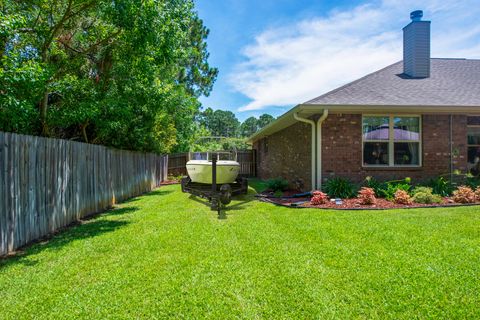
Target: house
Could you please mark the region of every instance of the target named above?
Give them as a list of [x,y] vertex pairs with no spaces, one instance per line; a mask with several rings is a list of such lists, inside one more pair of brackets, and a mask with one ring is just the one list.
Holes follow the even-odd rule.
[[381,180],[403,179],[408,176],[417,181],[422,181],[458,170],[478,173],[480,150],[480,60],[462,59],[439,59],[430,57],[430,21],[422,21],[423,11],[415,11],[410,14],[412,20],[403,30],[403,60],[299,105],[282,115],[277,120],[250,137],[249,141],[257,152],[257,174],[261,178],[281,177],[302,183],[305,189],[319,189],[324,182],[333,177],[344,177],[356,182],[362,182],[368,175]]

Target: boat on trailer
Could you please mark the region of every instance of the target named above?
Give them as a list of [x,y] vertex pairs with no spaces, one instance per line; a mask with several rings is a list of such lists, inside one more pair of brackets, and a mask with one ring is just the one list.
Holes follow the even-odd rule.
[[237,179],[240,169],[240,165],[236,158],[236,152],[218,151],[214,151],[210,152],[189,152],[189,160],[186,165],[187,173],[193,183],[212,184],[212,161],[213,157],[216,157],[216,176],[217,180],[216,183],[223,184],[233,183]]
[[248,190],[248,180],[243,177],[239,177],[240,165],[237,159],[237,155],[236,151],[232,152],[222,151],[212,151],[208,152],[190,152],[188,156],[188,160],[186,165],[188,176],[182,178],[181,182],[182,192],[188,193],[208,200],[212,210],[217,210],[220,218],[221,209],[231,202],[232,196],[247,194]]

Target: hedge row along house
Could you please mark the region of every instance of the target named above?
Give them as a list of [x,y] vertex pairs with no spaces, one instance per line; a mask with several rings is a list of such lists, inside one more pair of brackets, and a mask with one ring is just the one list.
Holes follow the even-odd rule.
[[249,138],[257,152],[257,171],[260,178],[284,177],[291,182],[296,181],[307,189],[319,189],[324,182],[333,177],[344,177],[360,183],[368,175],[380,180],[402,179],[406,177],[421,181],[456,171],[478,173],[480,168],[480,60],[430,58],[430,21],[422,21],[423,11],[415,11],[410,14],[412,20],[403,30],[403,60],[382,69],[311,100],[296,106],[269,125]]

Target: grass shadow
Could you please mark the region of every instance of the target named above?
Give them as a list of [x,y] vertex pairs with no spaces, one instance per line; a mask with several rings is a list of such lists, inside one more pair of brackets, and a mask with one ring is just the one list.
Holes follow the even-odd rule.
[[164,196],[170,194],[174,192],[173,190],[162,190],[162,188],[158,188],[158,189],[143,194],[138,196],[121,202],[122,203],[132,203],[140,200],[140,197],[159,196]]
[[143,195],[141,195],[145,197],[154,196],[164,196],[170,194],[174,192],[174,190],[164,190],[161,188],[154,190]]
[[[105,220],[99,218],[109,216],[118,216],[132,213],[140,209],[132,205],[124,207],[111,209],[97,214],[93,214],[85,217],[80,221],[74,222],[51,233],[29,243],[18,249],[12,254],[6,256],[0,257],[0,268],[7,265],[15,264],[34,265],[36,262],[26,258],[30,255],[36,254],[44,250],[56,250],[61,248],[72,241],[94,237],[105,233],[112,232],[130,223],[124,220]],[[173,190],[166,190],[162,188],[157,189],[139,196],[120,202],[124,204],[130,204],[140,200],[140,197],[159,196],[164,196],[176,192]]]
[[[222,212],[241,210],[245,209],[244,205],[254,200],[254,199],[253,195],[249,194],[247,195],[235,196],[232,200],[236,203],[226,205],[222,210]],[[210,208],[211,203],[206,199],[192,195],[191,196],[190,194],[189,199],[206,206]]]
[[115,231],[131,223],[124,220],[113,220],[101,219],[104,217],[122,215],[134,212],[140,209],[136,207],[126,207],[124,208],[112,209],[100,214],[87,217],[81,221],[73,223],[46,236],[32,242],[18,249],[14,254],[0,258],[0,268],[19,264],[29,266],[37,264],[37,261],[28,258],[29,256],[37,254],[45,250],[58,250],[62,248],[66,245],[74,241],[95,237],[107,233]]

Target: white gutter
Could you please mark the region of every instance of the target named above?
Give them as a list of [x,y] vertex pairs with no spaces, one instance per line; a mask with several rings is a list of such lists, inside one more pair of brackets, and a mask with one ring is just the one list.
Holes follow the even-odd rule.
[[300,117],[296,111],[293,115],[296,120],[306,123],[310,124],[312,129],[311,140],[311,151],[312,149],[311,156],[311,186],[312,190],[316,190],[316,155],[314,151],[315,150],[316,142],[316,125],[314,121],[309,119]]
[[322,116],[317,120],[317,165],[316,169],[317,173],[316,175],[317,179],[316,189],[321,190],[322,186],[322,124],[324,120],[328,117],[329,111],[328,109],[324,109]]

